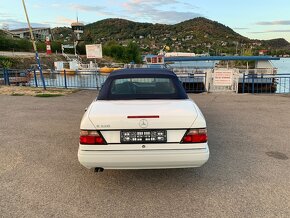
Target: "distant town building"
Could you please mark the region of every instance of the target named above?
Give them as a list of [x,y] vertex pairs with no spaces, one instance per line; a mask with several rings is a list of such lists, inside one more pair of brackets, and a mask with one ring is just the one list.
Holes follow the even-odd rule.
[[[32,29],[34,36],[37,41],[45,41],[46,37],[51,37],[51,29],[49,28],[32,28]],[[13,37],[20,38],[25,39],[23,38],[30,39],[30,35],[29,28],[22,28],[20,29],[16,29],[8,31],[12,34]]]
[[259,55],[263,56],[264,55],[268,55],[266,54],[270,51],[266,50],[260,50],[259,53]]

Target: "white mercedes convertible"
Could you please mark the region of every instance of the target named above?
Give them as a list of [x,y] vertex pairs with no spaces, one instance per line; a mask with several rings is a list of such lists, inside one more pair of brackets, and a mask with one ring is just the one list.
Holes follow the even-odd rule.
[[164,69],[153,69],[144,68],[140,69],[128,69],[118,70],[110,74],[99,93],[97,99],[92,102],[83,116],[80,127],[80,135],[78,155],[79,162],[87,168],[93,168],[97,171],[102,171],[105,169],[149,169],[172,168],[184,168],[199,167],[206,163],[209,157],[208,139],[205,119],[202,113],[198,107],[186,94],[177,76],[171,71]]

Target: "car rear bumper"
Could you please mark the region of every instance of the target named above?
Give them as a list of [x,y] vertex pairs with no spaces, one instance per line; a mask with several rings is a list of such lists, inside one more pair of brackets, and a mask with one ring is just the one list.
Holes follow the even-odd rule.
[[93,168],[100,167],[106,169],[150,169],[173,168],[186,168],[199,167],[206,163],[209,157],[209,150],[207,145],[205,149],[192,149],[172,150],[174,149],[166,150],[128,150],[116,151],[112,150],[92,151],[88,151],[79,149],[78,154],[78,158],[80,163],[87,168]]

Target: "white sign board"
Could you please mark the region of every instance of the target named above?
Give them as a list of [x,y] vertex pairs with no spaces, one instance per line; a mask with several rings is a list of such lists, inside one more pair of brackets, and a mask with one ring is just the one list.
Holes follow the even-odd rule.
[[232,86],[233,82],[233,73],[235,73],[231,70],[226,70],[226,69],[224,70],[215,70],[214,73],[213,85],[216,86]]
[[92,58],[93,59],[98,58],[102,58],[102,45],[100,44],[93,44],[89,45],[86,45],[86,54],[88,59]]

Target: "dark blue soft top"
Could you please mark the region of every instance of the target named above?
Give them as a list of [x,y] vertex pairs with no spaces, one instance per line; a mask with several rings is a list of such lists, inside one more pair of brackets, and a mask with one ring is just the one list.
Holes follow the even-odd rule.
[[[175,73],[167,69],[153,68],[134,68],[130,69],[125,69],[117,70],[111,73],[110,74],[103,85],[99,93],[98,100],[122,100],[151,99],[187,99],[188,97],[178,78]],[[154,88],[150,89],[150,93],[148,93],[148,87],[143,86],[139,83],[130,82],[130,78],[166,78],[171,81],[174,87],[174,92],[167,91],[165,90],[169,90],[165,83],[156,83]],[[112,85],[114,81],[119,79],[129,79],[128,82],[124,82],[124,84],[120,85],[119,90],[122,90],[116,93],[112,91]]]
[[111,73],[110,73],[109,77],[119,76],[136,75],[140,74],[145,75],[165,75],[176,76],[176,74],[171,71],[167,69],[157,68],[131,68],[133,69],[127,68],[129,69],[122,69],[114,71]]

